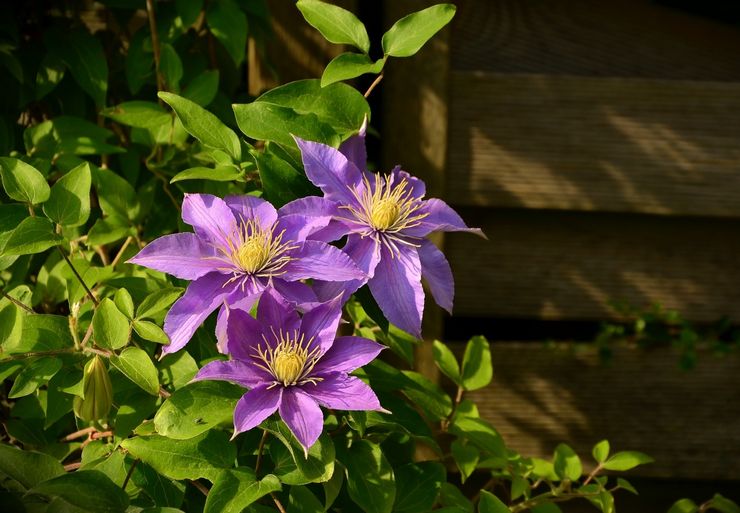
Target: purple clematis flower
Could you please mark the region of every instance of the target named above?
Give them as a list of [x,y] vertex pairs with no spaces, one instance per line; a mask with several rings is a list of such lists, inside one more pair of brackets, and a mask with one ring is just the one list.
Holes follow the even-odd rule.
[[[194,228],[194,233],[180,233],[164,236],[154,240],[129,261],[182,279],[193,280],[182,297],[174,303],[165,320],[164,329],[171,341],[162,352],[171,353],[183,348],[206,317],[224,303],[249,309],[265,289],[273,288],[294,304],[316,303],[316,297],[309,287],[298,280],[310,278],[327,281],[361,280],[365,275],[352,260],[337,248],[316,240],[306,240],[308,236],[325,228],[331,221],[331,216],[311,208],[312,200],[308,198],[296,200],[278,211],[267,201],[251,196],[229,196],[224,199],[205,194],[185,194],[182,210],[182,219]],[[294,213],[313,210],[314,215]]]
[[349,336],[335,337],[342,311],[341,297],[318,305],[300,318],[296,311],[278,294],[271,290],[263,294],[258,305],[256,320],[241,309],[228,309],[223,344],[233,359],[208,363],[196,375],[195,380],[223,380],[236,383],[250,389],[237,403],[234,413],[235,435],[253,428],[277,411],[303,447],[306,453],[319,437],[323,428],[323,415],[318,405],[341,410],[371,410],[384,411],[372,389],[358,378],[347,374],[372,361],[385,346],[361,337]]
[[[437,304],[451,312],[454,292],[453,278],[449,264],[440,250],[425,237],[435,231],[468,231],[484,236],[479,229],[468,228],[458,214],[440,199],[423,199],[426,191],[423,182],[397,167],[387,176],[366,171],[366,157],[363,126],[359,135],[348,140],[337,150],[324,144],[296,139],[301,152],[307,177],[324,192],[325,198],[338,204],[339,214],[334,220],[332,234],[349,235],[344,250],[366,274],[367,278],[341,284],[317,283],[315,289],[320,300],[333,297],[341,291],[348,295],[366,283],[387,319],[400,328],[420,338],[424,299],[421,277],[425,279]],[[338,223],[344,230],[337,230]]]

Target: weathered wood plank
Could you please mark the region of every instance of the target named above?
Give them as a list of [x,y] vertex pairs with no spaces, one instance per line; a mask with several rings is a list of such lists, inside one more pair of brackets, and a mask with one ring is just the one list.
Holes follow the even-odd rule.
[[656,463],[642,467],[636,474],[646,476],[700,479],[730,479],[740,474],[740,357],[734,353],[720,358],[704,353],[699,355],[697,367],[689,372],[679,369],[677,352],[666,349],[647,351],[630,348],[617,348],[609,365],[602,365],[593,347],[558,346],[546,348],[539,344],[500,342],[491,346],[495,375],[492,385],[469,396],[478,404],[482,416],[494,424],[509,446],[525,455],[550,458],[557,443],[565,441],[590,460],[591,445],[604,438],[609,439],[613,450],[640,450],[656,458]]
[[[723,2],[706,2],[707,11],[717,10],[719,20],[697,15],[650,0],[593,1],[589,0],[459,0],[452,38],[452,67],[457,70],[473,70],[518,73],[533,73],[596,76],[646,77],[672,79],[740,81],[740,62],[737,58],[737,50],[740,46],[740,29],[729,20],[728,14],[736,11],[731,2],[723,4],[729,13],[721,13]],[[698,7],[702,2],[682,2],[689,7]]]
[[492,206],[651,213],[682,215],[740,216],[740,83],[618,78],[603,78],[454,72],[451,79],[451,91],[448,189],[451,199],[458,204]]
[[456,281],[455,315],[479,317],[567,319],[599,320],[615,316],[609,301],[624,300],[640,308],[655,303],[680,311],[687,319],[698,321],[714,321],[727,314],[736,322],[740,320],[740,272],[740,221],[718,218],[674,218],[661,216],[542,211],[461,209],[461,214],[469,225],[482,227],[490,241],[464,234],[450,234],[447,238],[446,250]]

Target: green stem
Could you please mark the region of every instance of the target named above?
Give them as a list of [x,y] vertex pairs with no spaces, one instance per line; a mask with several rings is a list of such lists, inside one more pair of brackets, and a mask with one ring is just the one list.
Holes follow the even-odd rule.
[[3,292],[5,291],[1,292],[2,296],[4,297],[14,304],[18,307],[22,309],[31,314],[35,313],[35,311],[15,298],[14,298],[5,292]]
[[61,246],[57,246],[58,250],[71,269],[73,273],[85,290],[88,296],[92,301],[96,308],[99,304],[97,299],[82,278],[64,251]]

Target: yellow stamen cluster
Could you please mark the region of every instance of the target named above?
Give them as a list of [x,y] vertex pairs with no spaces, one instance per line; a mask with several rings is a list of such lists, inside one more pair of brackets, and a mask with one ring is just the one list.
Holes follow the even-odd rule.
[[421,220],[429,214],[417,214],[423,202],[413,197],[412,189],[405,177],[394,184],[391,176],[383,176],[375,173],[372,187],[369,178],[363,176],[364,190],[360,192],[353,188],[349,189],[361,207],[346,206],[342,207],[349,210],[357,220],[377,231],[388,233],[397,233],[403,230],[417,226]]
[[258,366],[271,374],[275,379],[275,385],[280,383],[284,386],[288,386],[310,382],[316,383],[322,379],[309,376],[320,357],[320,347],[309,349],[314,338],[306,340],[305,335],[301,334],[296,330],[292,333],[281,332],[274,334],[277,344],[272,347],[263,335],[266,346],[266,350],[258,345],[255,357],[262,362]]
[[251,219],[247,220],[241,219],[238,229],[231,236],[227,237],[227,247],[218,249],[235,268],[242,273],[266,277],[280,275],[283,268],[291,259],[286,252],[297,247],[290,241],[283,242],[284,230],[277,234],[274,233],[274,226],[268,229],[263,229],[256,221]]

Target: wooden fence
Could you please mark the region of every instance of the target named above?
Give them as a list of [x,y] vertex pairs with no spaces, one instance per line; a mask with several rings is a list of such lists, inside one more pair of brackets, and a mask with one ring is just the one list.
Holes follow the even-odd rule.
[[[453,26],[415,58],[390,66],[384,84],[384,169],[398,163],[429,181],[431,194],[447,198],[471,225],[483,227],[490,241],[453,233],[442,240],[456,279],[455,315],[480,319],[594,321],[617,317],[610,304],[617,299],[643,308],[655,303],[678,310],[691,321],[708,322],[728,314],[735,323],[740,316],[740,28],[645,0],[598,2],[583,0],[460,0]],[[601,366],[593,348],[573,351],[545,349],[539,344],[501,343],[492,346],[496,375],[492,386],[475,394],[483,414],[496,425],[511,446],[529,455],[549,456],[558,441],[567,441],[585,454],[598,437],[611,438],[614,447],[644,450],[658,461],[640,472],[645,476],[705,479],[739,479],[740,363],[736,354],[719,359],[703,354],[695,371],[680,371],[677,356],[668,349],[649,352],[621,348],[610,367]],[[386,24],[432,1],[385,2]],[[429,329],[439,329],[445,319],[437,315]]]

